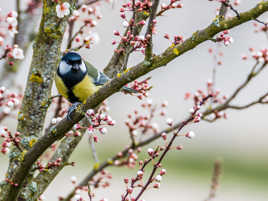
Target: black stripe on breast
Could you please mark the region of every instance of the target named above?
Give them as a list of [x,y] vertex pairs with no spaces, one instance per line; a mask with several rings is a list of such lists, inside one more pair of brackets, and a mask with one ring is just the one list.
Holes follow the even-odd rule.
[[80,102],[81,102],[74,94],[71,90],[68,90],[67,95],[68,93],[68,99],[71,103]]
[[76,97],[72,91],[74,87],[75,86],[80,82],[83,80],[87,73],[85,72],[84,74],[82,71],[74,72],[71,71],[63,75],[60,74],[58,68],[57,73],[60,78],[61,78],[65,85],[68,90],[67,92],[68,98],[68,99],[71,103],[80,102],[79,98]]
[[87,73],[85,71],[84,74],[81,70],[77,72],[75,72],[71,71],[63,75],[62,76],[59,72],[59,68],[57,72],[58,76],[60,76],[63,81],[65,85],[68,89],[71,89],[77,84],[84,79],[84,78]]

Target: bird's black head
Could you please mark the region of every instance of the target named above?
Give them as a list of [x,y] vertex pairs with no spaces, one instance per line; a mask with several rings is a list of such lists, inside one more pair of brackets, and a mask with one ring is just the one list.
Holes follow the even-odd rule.
[[75,72],[77,72],[80,68],[81,62],[82,64],[82,59],[80,55],[74,52],[70,52],[66,53],[62,58],[62,61],[64,61],[68,64],[72,66],[72,70]]

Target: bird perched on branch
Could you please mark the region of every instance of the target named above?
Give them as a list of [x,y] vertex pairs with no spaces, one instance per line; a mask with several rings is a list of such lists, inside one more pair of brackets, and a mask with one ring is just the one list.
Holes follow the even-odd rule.
[[[72,105],[68,112],[67,117],[70,121],[70,114],[74,111],[78,104],[85,104],[88,97],[92,95],[103,85],[110,80],[106,75],[99,71],[93,66],[89,63],[83,60],[79,54],[74,52],[68,52],[62,57],[59,65],[57,71],[55,80],[58,91],[62,96],[72,103]],[[123,86],[122,90],[129,93],[136,93],[137,91],[133,89]]]

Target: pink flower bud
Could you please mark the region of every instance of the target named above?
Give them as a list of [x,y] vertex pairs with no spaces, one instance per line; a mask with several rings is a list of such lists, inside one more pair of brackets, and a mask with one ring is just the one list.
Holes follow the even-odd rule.
[[189,138],[190,139],[194,138],[195,137],[195,133],[193,131],[189,131],[191,132],[186,133],[185,137]]
[[167,138],[167,134],[166,133],[162,133],[161,136],[163,139],[164,140],[168,139]]
[[162,176],[166,174],[166,169],[161,169],[160,174]]
[[152,156],[154,152],[155,151],[151,148],[147,148],[149,149],[147,151],[150,156]]
[[144,173],[143,171],[139,170],[137,173],[138,178],[139,177],[142,177]]

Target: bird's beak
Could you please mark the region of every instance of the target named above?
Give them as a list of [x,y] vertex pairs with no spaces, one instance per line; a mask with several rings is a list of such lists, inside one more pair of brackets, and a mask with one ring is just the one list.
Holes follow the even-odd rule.
[[79,64],[75,64],[72,66],[72,70],[75,72],[77,72],[80,68]]

